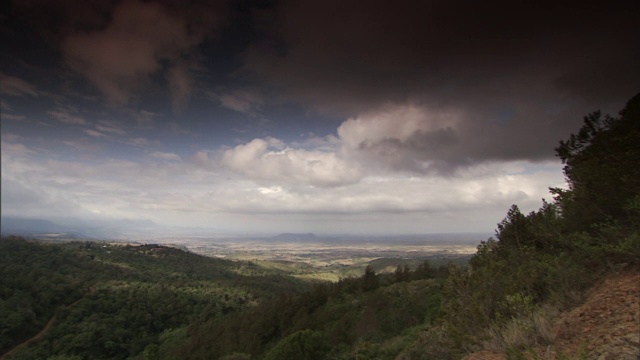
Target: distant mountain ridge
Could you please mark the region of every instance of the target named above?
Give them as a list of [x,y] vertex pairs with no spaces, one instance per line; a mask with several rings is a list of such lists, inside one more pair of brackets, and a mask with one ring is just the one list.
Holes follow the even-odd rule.
[[74,238],[120,238],[129,235],[147,231],[160,229],[160,226],[149,220],[124,219],[92,220],[66,219],[59,222],[49,220],[33,218],[9,217],[0,217],[0,233],[3,235],[12,235],[43,236],[47,237],[51,235],[55,237],[63,236]]
[[312,233],[282,233],[271,238],[272,240],[285,241],[314,241],[322,239],[316,235]]
[[0,231],[4,234],[9,234],[16,233],[14,234],[37,233],[56,233],[71,232],[75,230],[48,220],[20,218],[2,217],[0,220]]

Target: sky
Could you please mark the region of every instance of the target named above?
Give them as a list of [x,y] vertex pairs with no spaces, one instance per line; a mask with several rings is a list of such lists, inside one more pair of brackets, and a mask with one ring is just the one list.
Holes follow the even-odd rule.
[[59,220],[150,220],[160,225],[204,228],[229,233],[314,232],[320,234],[403,234],[493,231],[513,203],[526,212],[540,208],[543,198],[552,200],[547,188],[566,186],[555,147],[580,127],[584,116],[597,110],[615,115],[640,88],[640,1],[580,2],[458,1],[248,1],[151,1],[129,0],[65,1],[26,0],[13,2],[1,13],[1,210],[3,216]]

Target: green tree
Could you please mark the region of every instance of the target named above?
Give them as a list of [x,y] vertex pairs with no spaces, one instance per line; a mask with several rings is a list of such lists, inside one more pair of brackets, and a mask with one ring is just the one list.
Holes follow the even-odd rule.
[[396,269],[394,273],[394,277],[396,282],[402,282],[409,281],[411,277],[410,267],[406,264],[403,266],[399,264]]
[[362,291],[365,292],[377,289],[380,283],[379,278],[372,266],[368,265],[366,266],[364,274],[361,278],[360,286]]
[[435,269],[432,268],[430,263],[428,260],[424,260],[421,264],[418,265],[412,275],[413,279],[415,280],[422,279],[426,279],[435,277]]
[[585,117],[583,126],[576,134],[572,134],[568,140],[560,142],[556,152],[564,164],[564,173],[569,186],[568,190],[552,189],[561,207],[564,217],[574,230],[580,231],[587,230],[593,233],[595,224],[608,223],[615,219],[625,225],[633,225],[634,219],[628,207],[640,197],[640,93],[630,99],[618,118],[602,116],[600,112],[595,112]]
[[320,332],[311,330],[301,330],[288,336],[279,342],[264,358],[266,360],[317,360],[325,358],[330,349],[328,342],[324,334]]
[[583,291],[613,264],[635,261],[640,257],[640,127],[640,93],[629,101],[618,118],[604,117],[598,112],[586,116],[581,129],[560,144],[556,151],[563,163],[568,189],[550,189],[555,195],[555,203],[544,202],[540,210],[524,215],[515,204],[509,210],[504,220],[497,225],[496,238],[480,243],[467,271],[453,268],[444,287],[443,308],[454,353],[463,353],[466,347],[486,341],[486,328],[501,329],[512,319],[530,315],[539,304],[549,301],[559,305],[570,304],[576,293]]

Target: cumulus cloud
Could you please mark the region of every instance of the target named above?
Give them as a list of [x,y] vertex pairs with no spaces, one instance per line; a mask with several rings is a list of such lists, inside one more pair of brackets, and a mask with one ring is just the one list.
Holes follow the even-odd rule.
[[[371,176],[394,176],[398,174],[422,174],[454,176],[467,167],[491,161],[480,155],[482,161],[472,161],[466,152],[472,145],[474,138],[458,128],[462,114],[453,109],[430,109],[423,105],[411,104],[389,104],[345,120],[337,129],[337,136],[331,136],[321,139],[313,137],[306,143],[287,144],[280,140],[272,138],[256,139],[226,151],[222,154],[221,163],[235,172],[255,181],[281,181],[323,187],[335,187],[353,184]],[[475,155],[481,154],[483,149],[479,146],[473,150]]]
[[285,147],[281,140],[271,138],[267,139],[255,139],[250,142],[225,151],[222,156],[222,163],[231,169],[252,179],[259,180],[293,182],[301,183],[321,187],[327,187],[338,186],[357,182],[361,179],[362,173],[355,164],[350,164],[339,158],[335,153],[291,148]]
[[[284,180],[319,186],[341,186],[351,184],[369,176],[392,176],[396,174],[415,175],[456,176],[466,168],[492,162],[517,161],[525,157],[526,145],[520,144],[525,149],[507,154],[501,154],[516,144],[514,139],[506,138],[499,143],[487,144],[481,137],[492,131],[507,136],[510,126],[498,122],[475,129],[464,123],[465,113],[453,108],[431,108],[422,104],[409,103],[405,104],[387,104],[345,120],[336,130],[337,136],[329,136],[322,139],[313,136],[308,142],[287,144],[272,138],[256,139],[224,152],[221,163],[250,179],[259,180]],[[549,142],[550,149],[557,139],[545,140],[536,137],[537,142]],[[527,136],[534,136],[543,130],[530,129]]]
[[434,168],[460,145],[459,135],[456,128],[460,115],[454,111],[431,111],[424,107],[413,104],[406,105],[389,105],[377,111],[373,111],[347,120],[340,125],[337,132],[344,150],[366,158],[395,170],[406,170],[422,172]]
[[[277,139],[256,140],[224,152],[221,158],[213,156],[214,152],[203,150],[195,152],[191,162],[180,161],[177,154],[166,152],[151,152],[150,156],[167,161],[107,159],[93,159],[90,167],[82,161],[66,161],[50,159],[28,148],[16,139],[5,139],[2,144],[3,213],[15,204],[22,214],[38,215],[59,213],[60,205],[76,216],[103,214],[118,217],[145,217],[169,224],[180,222],[190,225],[209,226],[235,226],[246,231],[242,219],[272,219],[263,227],[279,231],[294,224],[307,223],[314,229],[327,231],[345,222],[354,231],[376,231],[399,232],[433,231],[446,222],[457,223],[468,218],[469,224],[459,225],[458,231],[483,229],[487,231],[496,223],[512,203],[518,203],[525,212],[537,208],[541,197],[548,197],[547,186],[563,186],[561,165],[557,163],[532,164],[525,162],[486,163],[469,167],[454,177],[417,176],[351,173],[352,178],[344,178],[351,168],[334,170],[336,166],[353,166],[331,154],[309,150],[292,149]],[[392,224],[399,227],[390,231]],[[304,162],[318,161],[312,165]]]

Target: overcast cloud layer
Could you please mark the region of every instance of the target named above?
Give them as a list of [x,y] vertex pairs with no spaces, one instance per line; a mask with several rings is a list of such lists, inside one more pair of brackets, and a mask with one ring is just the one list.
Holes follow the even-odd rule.
[[2,99],[2,215],[20,217],[98,219],[149,219],[160,224],[209,227],[225,232],[397,233],[491,231],[514,202],[526,211],[538,208],[549,187],[565,184],[553,147],[580,127],[582,116],[599,109],[615,115],[640,88],[640,33],[637,27],[640,6],[631,0],[575,6],[561,1],[525,5],[512,2],[436,1],[358,1],[194,2],[188,7],[173,1],[104,1],[82,2],[15,1],[2,16],[3,51],[0,72]]

